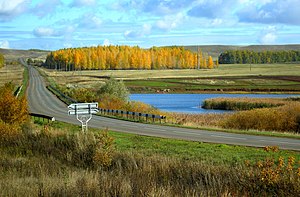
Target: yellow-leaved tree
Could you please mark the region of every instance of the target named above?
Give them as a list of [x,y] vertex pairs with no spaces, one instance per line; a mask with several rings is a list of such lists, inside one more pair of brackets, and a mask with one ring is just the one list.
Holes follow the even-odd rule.
[[0,88],[0,121],[1,121],[8,124],[16,124],[20,125],[26,121],[28,117],[27,100],[25,97],[20,98],[16,98],[13,93],[14,86],[10,83],[6,83],[3,87]]
[[214,68],[214,64],[213,60],[211,56],[209,56],[208,59],[208,67],[209,69],[213,69]]

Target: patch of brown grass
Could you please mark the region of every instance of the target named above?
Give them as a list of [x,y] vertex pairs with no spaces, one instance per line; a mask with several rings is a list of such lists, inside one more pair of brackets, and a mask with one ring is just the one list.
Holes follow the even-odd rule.
[[254,98],[245,97],[241,98],[214,98],[205,100],[202,107],[206,109],[211,109],[232,110],[248,110],[258,108],[263,108],[276,107],[284,105],[288,103],[289,102],[285,99],[275,98]]
[[7,65],[1,68],[0,69],[0,87],[9,82],[13,82],[16,86],[20,86],[22,82],[23,78],[24,67],[22,65],[18,64],[14,65]]
[[230,128],[246,130],[252,129],[270,131],[277,131],[300,132],[300,102],[292,102],[288,104],[280,107],[274,108],[255,109],[253,110],[238,112],[231,115],[223,121],[222,126],[226,128]]
[[227,114],[219,114],[215,113],[205,114],[192,114],[174,113],[170,113],[167,117],[167,121],[170,123],[172,123],[186,126],[199,127],[219,127],[221,122],[225,120],[229,115]]

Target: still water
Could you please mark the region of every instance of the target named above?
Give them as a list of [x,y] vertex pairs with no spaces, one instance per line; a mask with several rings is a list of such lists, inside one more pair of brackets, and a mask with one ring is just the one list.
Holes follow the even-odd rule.
[[132,94],[130,96],[130,100],[139,101],[149,104],[163,111],[175,112],[190,113],[223,113],[227,111],[221,110],[209,110],[201,108],[202,103],[205,99],[221,97],[240,97],[263,98],[282,98],[300,96],[300,95],[282,94]]

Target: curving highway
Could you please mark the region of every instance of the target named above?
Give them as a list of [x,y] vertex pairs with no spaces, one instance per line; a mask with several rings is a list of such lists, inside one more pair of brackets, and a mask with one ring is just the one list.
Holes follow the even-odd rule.
[[[296,139],[283,138],[236,134],[221,132],[217,132],[194,129],[179,128],[166,126],[155,125],[138,123],[119,120],[98,116],[93,116],[92,120],[89,123],[89,127],[102,128],[107,128],[114,131],[130,133],[149,136],[154,136],[168,138],[174,138],[179,139],[213,143],[217,143],[250,146],[256,147],[273,146],[279,146],[280,149],[287,149],[300,151],[300,140]],[[27,90],[27,94],[29,109],[31,113],[37,113],[55,117],[56,120],[74,124],[80,124],[75,116],[69,116],[67,112],[68,110],[67,106],[62,102],[59,99],[46,89],[44,79],[34,67],[26,65],[25,61],[21,61],[24,66],[28,66],[29,72],[29,86]]]

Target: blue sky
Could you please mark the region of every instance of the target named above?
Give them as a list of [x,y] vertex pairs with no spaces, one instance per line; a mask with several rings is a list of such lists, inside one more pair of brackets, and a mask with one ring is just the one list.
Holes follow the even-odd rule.
[[294,0],[97,0],[0,0],[0,48],[34,49],[43,49],[54,50],[62,48],[104,45],[136,45],[146,48],[154,46],[179,45],[212,45],[216,44],[229,45],[274,44],[300,44],[300,0]]

